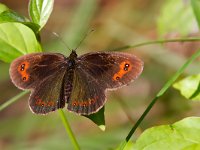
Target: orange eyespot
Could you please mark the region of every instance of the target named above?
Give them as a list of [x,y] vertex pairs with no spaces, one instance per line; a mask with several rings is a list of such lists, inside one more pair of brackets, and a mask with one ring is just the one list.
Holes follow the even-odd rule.
[[73,101],[73,106],[77,106],[78,105],[77,101]]
[[20,66],[19,64],[17,71],[18,69],[18,71],[22,77],[22,81],[28,81],[29,77],[29,73],[28,75],[27,70],[29,67],[29,62],[25,61],[21,63],[20,62]]
[[119,66],[119,71],[118,72],[114,74],[113,79],[115,81],[117,81],[121,78],[127,73],[131,70],[132,66],[130,62],[128,61],[123,61]]

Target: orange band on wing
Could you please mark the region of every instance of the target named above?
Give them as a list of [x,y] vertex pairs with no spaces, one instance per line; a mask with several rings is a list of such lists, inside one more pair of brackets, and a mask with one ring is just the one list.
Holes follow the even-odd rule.
[[132,64],[128,61],[124,61],[120,64],[119,68],[120,68],[118,72],[114,74],[113,79],[114,80],[116,81],[123,77],[123,76],[129,72],[132,68]]
[[41,99],[37,97],[35,97],[36,99],[35,104],[38,106],[47,106],[52,107],[50,106],[55,106],[55,102],[52,100],[48,101],[44,101]]
[[73,106],[88,106],[93,104],[97,101],[96,100],[95,98],[91,99],[90,99],[86,101],[81,101],[73,100],[72,103]]

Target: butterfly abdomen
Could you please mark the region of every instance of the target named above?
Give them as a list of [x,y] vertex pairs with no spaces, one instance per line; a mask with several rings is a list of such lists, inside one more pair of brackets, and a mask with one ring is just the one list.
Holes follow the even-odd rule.
[[67,71],[64,78],[64,97],[67,104],[69,101],[69,100],[73,86],[72,83],[73,83],[73,79],[75,66],[75,61],[74,59],[70,59],[68,62]]

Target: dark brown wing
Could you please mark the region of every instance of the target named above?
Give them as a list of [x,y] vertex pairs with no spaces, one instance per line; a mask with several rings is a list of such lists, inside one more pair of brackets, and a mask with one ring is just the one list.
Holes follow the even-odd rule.
[[143,63],[140,59],[133,55],[125,53],[111,52],[98,52],[96,53],[89,53],[82,56],[78,58],[77,65],[75,70],[74,75],[73,87],[68,106],[68,109],[77,113],[87,115],[97,112],[104,105],[105,101],[105,89],[113,89],[118,88],[129,83],[137,78],[141,73],[143,69]]
[[51,111],[53,111],[59,108],[63,108],[65,106],[65,102],[63,96],[63,83],[62,85],[63,80],[66,70],[66,63],[65,59],[66,59],[63,55],[59,54],[45,53],[31,53],[33,54],[28,54],[20,57],[15,60],[11,63],[10,70],[10,76],[12,81],[15,85],[21,89],[31,89],[31,95],[29,99],[29,105],[31,109],[34,113],[41,114],[45,114]]
[[143,62],[138,58],[134,55],[120,52],[98,52],[96,53],[90,53],[83,55],[79,58],[79,62],[80,62],[78,66],[92,77],[93,77],[105,88],[109,89],[121,87],[121,86],[126,85],[137,78],[141,73],[143,69]]
[[49,76],[53,73],[60,67],[60,68],[63,67],[65,58],[64,56],[60,54],[44,53],[31,53],[33,54],[28,54],[20,57],[16,59],[11,63],[10,70],[10,76],[12,81],[18,88],[23,89],[28,89],[35,88],[39,83],[40,82]]
[[57,109],[62,108],[65,106],[65,100],[63,94],[64,89],[63,88],[63,80],[66,70],[61,69],[57,68],[58,70],[53,73],[49,76],[40,82],[38,84],[32,91],[29,100],[29,105],[32,111],[33,112],[37,114],[46,114]]
[[86,72],[80,68],[75,70],[73,79],[72,90],[68,103],[67,109],[70,111],[83,115],[89,115],[89,114],[97,112],[104,104],[105,100],[105,89],[101,87],[100,83],[93,77],[92,77]]

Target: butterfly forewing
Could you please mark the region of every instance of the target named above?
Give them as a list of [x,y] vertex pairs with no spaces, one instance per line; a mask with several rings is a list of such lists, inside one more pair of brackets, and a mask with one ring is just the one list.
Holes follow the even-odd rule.
[[89,75],[98,80],[99,83],[106,88],[110,89],[115,88],[117,88],[121,86],[126,85],[137,78],[141,73],[143,69],[143,63],[140,59],[133,55],[125,53],[117,52],[98,52],[96,53],[89,53],[81,56],[79,59],[78,67],[83,68],[81,69],[86,71]]
[[28,54],[20,57],[16,59],[11,63],[10,70],[10,76],[12,81],[18,88],[23,89],[29,89],[33,88],[41,82],[41,80],[43,80],[49,76],[54,72],[57,71],[57,68],[62,67],[63,67],[64,64],[63,63],[65,58],[64,56],[60,54],[46,53],[31,53],[33,54]]

